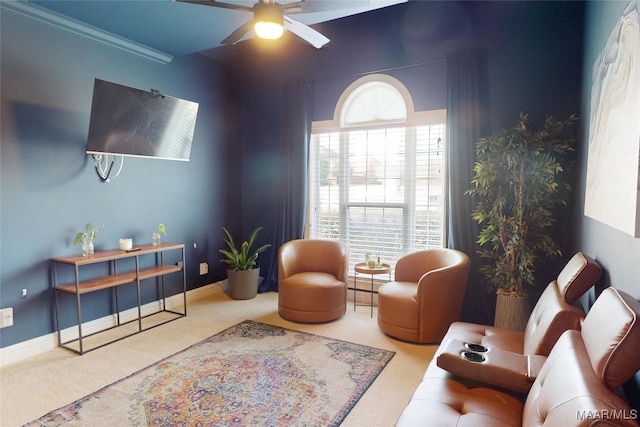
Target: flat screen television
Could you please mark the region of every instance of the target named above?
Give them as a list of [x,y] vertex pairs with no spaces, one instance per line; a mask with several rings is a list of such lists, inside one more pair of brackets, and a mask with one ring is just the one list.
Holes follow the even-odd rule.
[[98,79],[95,79],[88,137],[86,148],[86,154],[143,157],[185,161],[189,160],[199,103],[167,96],[155,90],[145,91]]

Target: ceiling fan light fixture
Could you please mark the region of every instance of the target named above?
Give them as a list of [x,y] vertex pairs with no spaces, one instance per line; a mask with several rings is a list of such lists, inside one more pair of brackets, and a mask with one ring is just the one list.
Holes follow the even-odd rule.
[[277,39],[281,37],[284,31],[284,11],[283,7],[277,4],[270,4],[261,2],[254,5],[254,29],[257,36],[266,39]]

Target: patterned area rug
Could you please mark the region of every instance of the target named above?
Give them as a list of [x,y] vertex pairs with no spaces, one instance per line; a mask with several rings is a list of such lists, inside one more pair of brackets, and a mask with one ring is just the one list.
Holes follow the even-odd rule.
[[320,426],[339,425],[359,399],[394,355],[392,351],[383,350],[246,320],[234,326],[68,405],[53,411],[26,426],[144,426]]

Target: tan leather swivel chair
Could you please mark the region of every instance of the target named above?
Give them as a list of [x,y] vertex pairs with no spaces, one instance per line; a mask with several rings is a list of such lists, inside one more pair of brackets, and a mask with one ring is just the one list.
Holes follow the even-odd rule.
[[314,323],[334,320],[344,315],[346,311],[347,287],[346,283],[348,260],[347,252],[339,242],[328,240],[322,240],[301,239],[287,242],[280,247],[278,261],[278,273],[279,313],[283,318],[294,321]]
[[452,249],[441,248],[419,251],[403,256],[397,261],[395,269],[395,281],[385,283],[380,287],[378,297],[378,324],[381,330],[388,335],[406,341],[418,343],[431,343],[440,342],[452,322],[459,320],[464,295],[470,267],[469,257],[463,252]]

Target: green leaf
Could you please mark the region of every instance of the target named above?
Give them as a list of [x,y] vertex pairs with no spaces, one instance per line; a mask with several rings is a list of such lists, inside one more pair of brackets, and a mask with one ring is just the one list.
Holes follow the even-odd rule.
[[529,115],[522,113],[514,125],[485,138],[480,138],[476,144],[476,157],[469,189],[464,193],[474,198],[474,209],[470,218],[481,226],[476,240],[480,248],[477,252],[484,261],[480,268],[488,288],[524,294],[529,286],[536,285],[536,269],[542,260],[560,255],[560,249],[551,234],[558,208],[567,206],[571,191],[569,169],[572,159],[565,154],[573,151],[574,140],[565,136],[564,131],[578,119],[573,115],[563,122],[547,115],[541,127],[529,126]]
[[250,251],[258,234],[262,227],[255,229],[250,235],[249,239],[241,244],[239,250],[237,247],[229,231],[223,227],[224,235],[224,239],[229,249],[220,249],[219,252],[226,257],[220,260],[231,268],[242,271],[253,269],[257,261],[258,255],[271,246],[270,244],[264,244],[254,251]]

